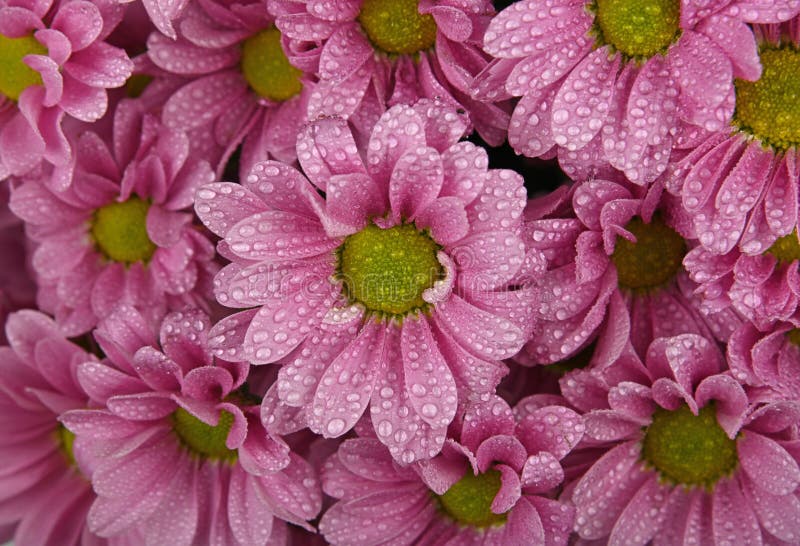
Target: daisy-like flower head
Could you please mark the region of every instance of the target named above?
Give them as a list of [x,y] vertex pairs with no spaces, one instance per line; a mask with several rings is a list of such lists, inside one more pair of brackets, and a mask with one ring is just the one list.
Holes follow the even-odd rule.
[[667,183],[668,190],[681,196],[682,205],[690,214],[702,248],[697,248],[687,257],[686,266],[695,280],[701,284],[703,297],[709,308],[716,309],[731,305],[754,321],[762,329],[767,329],[776,321],[800,322],[797,309],[800,284],[797,268],[800,250],[797,233],[798,185],[798,154],[800,113],[793,95],[800,91],[796,74],[800,75],[800,21],[796,18],[783,25],[760,25],[755,28],[759,41],[758,55],[764,68],[762,77],[754,82],[736,80],[736,109],[732,130],[717,133],[702,143],[677,164]]
[[232,3],[223,1],[190,4],[178,27],[178,40],[168,39],[158,33],[152,33],[148,41],[148,55],[157,66],[168,73],[188,78],[188,82],[173,93],[163,106],[163,121],[170,127],[188,132],[200,128],[210,133],[218,145],[224,150],[221,161],[214,167],[221,172],[226,159],[244,139],[240,166],[244,174],[259,160],[276,159],[292,163],[296,158],[294,143],[307,118],[306,114],[309,97],[315,84],[313,79],[291,64],[283,51],[281,32],[274,26],[274,18],[265,10],[263,2]]
[[86,527],[86,515],[95,496],[85,475],[86,469],[76,461],[73,451],[74,435],[58,422],[58,417],[66,411],[88,407],[89,397],[75,377],[78,369],[83,362],[96,362],[96,358],[65,338],[51,318],[36,311],[25,310],[12,313],[5,324],[10,346],[0,348],[0,419],[4,428],[0,446],[4,469],[0,481],[0,501],[3,507],[0,524],[18,523],[13,542],[21,546],[58,543],[66,546],[104,543]]
[[[139,133],[119,120],[112,152],[96,133],[86,132],[77,140],[73,184],[61,191],[56,191],[58,169],[46,181],[28,180],[12,191],[10,208],[26,222],[29,236],[38,244],[33,256],[33,267],[39,278],[38,302],[43,309],[53,312],[64,331],[70,335],[86,332],[120,303],[133,305],[155,322],[170,308],[180,308],[187,304],[202,305],[210,291],[210,279],[216,271],[213,245],[192,223],[192,215],[182,211],[192,204],[195,188],[214,178],[209,165],[189,154],[189,143],[185,134],[163,128],[153,117],[147,117]],[[138,148],[130,142],[138,135]]]
[[332,2],[313,0],[270,0],[269,7],[277,15],[276,24],[288,39],[287,47],[292,62],[318,75],[320,82],[309,100],[310,119],[323,115],[347,116],[357,131],[357,137],[367,138],[377,117],[391,105],[412,103],[420,98],[439,99],[456,108],[463,108],[468,112],[471,123],[490,145],[500,145],[505,139],[509,116],[506,106],[477,102],[470,97],[473,77],[487,65],[489,59],[481,50],[481,37],[495,10],[489,0],[340,0]]
[[284,521],[303,526],[321,510],[321,494],[313,468],[261,424],[259,393],[251,393],[247,384],[249,365],[215,360],[207,347],[208,317],[196,309],[169,314],[161,324],[159,344],[154,343],[150,325],[133,308],[121,308],[98,328],[98,338],[110,361],[83,363],[77,370],[78,380],[100,409],[72,410],[61,417],[62,422],[75,435],[74,448],[92,467],[91,480],[97,497],[88,514],[88,524],[98,535],[109,537],[123,533],[141,537],[140,544],[284,544],[288,530]]
[[752,32],[746,22],[773,23],[789,19],[800,7],[797,1],[753,2],[746,0],[716,0],[702,4],[677,0],[558,0],[552,1],[528,0],[515,3],[493,19],[484,36],[485,50],[496,58],[477,79],[475,96],[485,100],[499,100],[514,96],[522,97],[511,116],[508,141],[518,152],[532,157],[557,155],[564,170],[577,180],[609,164],[638,184],[649,184],[665,171],[672,149],[683,133],[699,130],[712,131],[724,128],[734,112],[734,77],[750,81],[758,79],[761,70]]
[[731,335],[727,348],[728,361],[733,374],[741,383],[767,389],[787,400],[800,400],[800,331],[790,323],[780,323],[766,333],[761,332],[747,321]]
[[[598,404],[585,415],[586,439],[610,449],[582,476],[570,493],[576,508],[576,530],[583,539],[607,540],[609,544],[655,544],[662,545],[795,543],[800,535],[800,499],[796,493],[800,484],[796,432],[800,417],[800,405],[750,394],[729,373],[716,343],[690,333],[670,338],[659,338],[651,344],[645,361],[631,379],[609,382],[595,376],[593,394],[588,397],[574,376],[562,381],[563,393],[571,402],[586,406],[588,398]],[[586,370],[577,375],[598,374]]]
[[10,174],[20,175],[32,170],[43,158],[55,165],[66,165],[70,160],[71,150],[60,125],[65,114],[84,122],[92,122],[103,116],[107,107],[107,88],[122,87],[134,67],[125,52],[104,42],[118,20],[114,11],[102,10],[92,2],[81,0],[60,2],[24,0],[20,2],[0,3],[0,179]]
[[322,517],[319,528],[330,543],[362,546],[380,544],[437,544],[450,545],[475,544],[542,544],[565,545],[573,527],[574,508],[551,497],[565,477],[560,462],[581,439],[584,429],[580,416],[566,407],[541,404],[533,397],[520,401],[513,412],[498,396],[488,395],[466,403],[464,413],[454,426],[442,454],[433,459],[405,467],[398,466],[379,442],[372,438],[347,439],[323,467],[322,476],[324,491],[338,500]]
[[[741,320],[730,308],[712,317],[702,313],[699,299],[692,294],[696,287],[682,267],[682,261],[691,243],[680,234],[686,226],[679,205],[656,184],[648,190],[632,184],[592,179],[579,185],[570,194],[575,217],[552,217],[553,196],[531,201],[526,215],[527,221],[523,235],[530,254],[538,255],[539,268],[530,271],[538,278],[541,291],[535,304],[538,315],[532,338],[517,358],[522,364],[547,364],[559,362],[573,356],[594,340],[596,344],[592,360],[608,363],[613,362],[629,339],[636,351],[643,356],[653,338],[688,333],[695,333],[725,341]],[[547,271],[542,271],[541,263],[546,263]],[[558,199],[570,198],[568,193]]]
[[500,360],[514,355],[526,340],[530,322],[530,288],[509,289],[524,260],[524,247],[517,233],[526,196],[521,177],[508,170],[488,170],[486,152],[468,142],[457,142],[467,125],[454,111],[429,100],[411,106],[399,105],[386,112],[375,127],[363,159],[344,120],[327,118],[311,125],[298,138],[298,158],[307,178],[291,167],[275,162],[258,163],[240,185],[221,182],[200,188],[195,209],[208,228],[224,238],[218,250],[232,262],[215,277],[217,300],[225,306],[249,308],[214,325],[211,344],[219,357],[262,364],[285,360],[278,382],[281,399],[291,406],[305,407],[310,428],[328,437],[338,437],[354,425],[369,404],[379,439],[391,447],[394,456],[407,462],[437,454],[457,407],[457,386],[468,392],[491,392],[506,370]]

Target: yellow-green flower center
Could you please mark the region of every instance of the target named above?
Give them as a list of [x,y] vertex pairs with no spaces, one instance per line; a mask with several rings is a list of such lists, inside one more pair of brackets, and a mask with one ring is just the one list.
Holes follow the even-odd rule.
[[110,260],[130,264],[136,262],[148,262],[157,247],[149,238],[146,227],[146,219],[150,204],[136,197],[131,197],[125,202],[114,202],[95,211],[92,222],[90,232],[99,250]]
[[787,338],[793,345],[800,346],[800,328],[794,328],[785,334]]
[[624,228],[636,237],[636,244],[618,236],[611,259],[617,270],[619,287],[639,292],[646,292],[661,287],[673,279],[679,270],[686,251],[686,245],[684,239],[661,219],[660,215],[655,214],[649,224],[637,217],[630,221]]
[[281,46],[281,35],[278,29],[271,27],[256,34],[245,40],[242,47],[241,70],[249,86],[260,96],[277,102],[288,100],[301,92],[303,86],[301,81],[302,71],[290,64]]
[[642,457],[651,466],[657,470],[664,481],[689,486],[712,486],[722,477],[730,474],[736,467],[738,460],[735,440],[731,440],[717,422],[715,406],[713,402],[700,410],[699,415],[695,416],[685,404],[675,411],[671,411],[660,408],[654,413],[651,425],[647,427],[642,446]]
[[628,58],[647,59],[659,53],[665,53],[669,46],[676,41],[680,35],[680,0],[595,0],[589,9],[595,13],[595,22],[593,30],[599,44],[611,46]]
[[760,58],[763,68],[761,77],[757,81],[735,80],[736,106],[734,121],[739,129],[753,136],[762,142],[779,150],[786,150],[800,144],[800,51],[789,45],[780,48],[770,47],[762,48]]
[[154,77],[144,74],[133,74],[127,79],[125,86],[126,95],[131,98],[138,98],[152,81]]
[[437,27],[432,15],[418,13],[418,0],[364,0],[359,14],[358,21],[374,47],[386,53],[410,55],[432,47],[435,42]]
[[443,511],[459,523],[465,525],[482,528],[504,524],[507,519],[507,514],[496,514],[491,511],[491,505],[501,486],[501,473],[496,470],[490,470],[475,477],[469,469],[465,476],[448,489],[444,494],[437,498]]
[[59,424],[56,433],[59,449],[70,467],[76,466],[76,462],[74,457],[73,444],[74,446],[75,435],[61,424]]
[[31,35],[17,38],[8,38],[0,33],[0,93],[10,99],[16,101],[24,90],[33,85],[42,85],[40,73],[32,69],[22,61],[24,57],[31,54],[46,55],[48,50]]
[[171,416],[173,429],[181,442],[189,451],[201,458],[232,463],[238,459],[237,451],[228,449],[225,444],[227,438],[234,420],[234,416],[225,410],[221,412],[218,424],[214,426],[208,425],[182,408],[178,408]]
[[791,233],[777,239],[766,252],[774,256],[782,264],[789,264],[796,260],[800,260],[800,242],[796,231]]
[[363,304],[369,311],[382,315],[403,315],[418,309],[425,309],[427,304],[422,297],[423,292],[443,276],[442,266],[437,259],[437,253],[440,248],[430,236],[420,231],[412,224],[403,224],[387,229],[371,224],[360,231],[347,237],[338,250],[338,274],[343,283],[343,290],[351,302]]

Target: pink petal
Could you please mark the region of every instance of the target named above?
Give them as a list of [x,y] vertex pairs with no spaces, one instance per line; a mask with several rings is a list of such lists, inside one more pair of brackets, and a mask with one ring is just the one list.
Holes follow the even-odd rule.
[[552,131],[554,142],[571,150],[576,150],[587,144],[601,128],[606,117],[614,91],[615,77],[619,67],[620,59],[618,55],[611,60],[605,48],[600,48],[586,56],[562,83],[552,103]]
[[114,88],[122,86],[131,74],[134,67],[124,50],[114,47],[103,42],[92,45],[80,51],[73,53],[64,69],[72,76],[83,83],[93,87]]
[[742,482],[747,484],[745,489],[752,500],[751,504],[761,524],[766,531],[779,539],[790,543],[800,535],[800,500],[795,494],[783,495],[775,495],[759,486],[743,479]]
[[784,495],[792,493],[800,484],[800,468],[796,460],[779,444],[771,439],[751,431],[747,432],[737,439],[737,450],[742,467],[749,478],[760,487],[773,494]]
[[250,482],[249,474],[237,468],[231,474],[231,480],[228,490],[227,507],[232,533],[240,544],[266,544],[272,532],[273,522],[273,515],[266,505],[258,497],[256,490]]
[[264,260],[279,261],[317,256],[331,250],[339,245],[340,241],[329,238],[323,230],[319,221],[283,211],[265,211],[245,218],[232,227],[226,236],[226,241],[235,254],[243,259],[260,261]]
[[449,251],[459,269],[459,275],[457,281],[460,287],[469,291],[481,292],[498,288],[504,285],[514,277],[522,264],[525,256],[525,246],[521,239],[511,232],[491,231],[476,234],[462,240]]
[[97,40],[103,28],[103,21],[100,11],[94,4],[81,0],[76,0],[59,8],[50,27],[67,35],[71,43],[73,51],[82,50]]
[[501,169],[491,169],[487,174],[481,194],[467,208],[468,217],[473,232],[484,231],[507,231],[517,225],[521,216],[527,200],[527,195],[522,177],[517,173],[511,170]]
[[366,226],[370,218],[382,216],[388,208],[383,193],[368,175],[355,173],[347,175],[333,175],[328,181],[326,187],[326,210],[334,220],[353,227],[353,232]]
[[362,415],[372,395],[380,370],[385,366],[382,358],[385,327],[375,322],[369,322],[364,327],[358,337],[335,358],[320,379],[314,398],[312,411],[309,415],[309,428],[327,437],[337,437],[350,430]]
[[482,192],[486,177],[486,172],[488,168],[488,157],[485,150],[469,142],[460,142],[443,151],[441,156],[444,172],[443,184],[440,193],[441,197],[450,196],[460,199],[465,205],[472,202]]
[[423,316],[407,318],[402,324],[401,347],[406,390],[410,395],[410,402],[413,409],[426,422],[432,427],[437,428],[447,427],[455,416],[457,405],[457,395],[455,382],[448,366],[438,348],[427,320]]
[[469,232],[469,226],[465,209],[461,200],[456,197],[440,197],[431,203],[416,216],[415,225],[422,229],[429,228],[434,240],[443,245],[448,245],[463,238]]
[[104,88],[99,88],[91,87],[77,80],[67,73],[63,73],[63,93],[62,98],[59,104],[62,109],[72,116],[84,122],[93,122],[100,118],[105,114],[107,107],[107,95]]
[[319,77],[324,80],[330,80],[335,83],[345,80],[374,55],[374,50],[364,35],[359,25],[354,22],[350,22],[339,26],[325,43],[320,58],[320,68]]
[[[383,114],[372,131],[367,151],[367,163],[369,171],[377,183],[388,183],[398,161],[407,151],[426,146],[426,140],[424,130],[424,121],[418,112],[409,106],[399,105],[393,107]],[[397,132],[396,127],[405,128],[402,132]]]
[[541,156],[548,152],[555,144],[554,136],[551,129],[553,100],[560,87],[555,84],[546,88],[525,94],[516,105],[511,118],[508,131],[508,141],[515,151],[528,157],[536,157]]
[[223,182],[206,185],[202,187],[197,191],[195,203],[195,210],[198,216],[210,230],[221,237],[225,237],[231,227],[240,221],[251,216],[267,210],[266,206],[260,198],[241,185]]
[[755,39],[752,31],[748,25],[737,18],[722,14],[715,14],[702,20],[697,26],[696,30],[707,36],[726,53],[733,63],[733,77],[752,81],[757,80],[761,74],[761,68]]
[[173,401],[166,397],[161,393],[139,393],[141,394],[117,395],[109,398],[107,402],[107,406],[112,413],[121,417],[131,420],[141,420],[150,421],[163,418],[175,411],[176,405]]
[[585,430],[583,419],[574,411],[562,406],[547,406],[525,416],[517,426],[517,436],[525,446],[529,454],[542,451],[550,452],[560,460],[568,454],[581,440]]
[[406,151],[397,161],[391,175],[389,186],[389,197],[394,218],[396,222],[403,218],[414,220],[416,215],[433,202],[438,195],[443,183],[443,167],[441,159],[437,151],[431,148],[421,146]]
[[172,128],[182,130],[189,130],[199,128],[211,122],[238,100],[244,97],[246,90],[245,85],[240,74],[234,71],[222,71],[196,79],[185,85],[172,94],[164,106],[162,117],[165,124]]
[[152,347],[147,346],[138,350],[134,356],[134,367],[136,372],[149,387],[155,390],[166,391],[179,391],[183,375],[180,367],[172,360],[162,353]]
[[105,403],[109,398],[118,395],[142,393],[146,388],[139,380],[103,364],[95,362],[86,362],[77,367],[77,379],[81,386],[94,401]]
[[[223,69],[233,67],[240,59],[241,54],[238,48],[201,48],[183,40],[173,41],[157,33],[152,33],[148,40],[148,55],[157,66],[169,72],[176,74],[196,75],[217,73],[221,75]],[[246,84],[240,74],[237,74],[241,87]]]
[[640,456],[640,448],[635,440],[617,446],[597,460],[580,480],[575,488],[572,497],[577,509],[576,530],[583,539],[598,539],[608,535],[631,498],[644,482],[653,476],[653,472],[646,472],[641,469]]
[[434,317],[437,324],[445,328],[453,338],[476,355],[490,359],[501,359],[510,357],[518,352],[525,340],[521,330],[509,321],[481,310],[455,295],[450,299],[437,305],[434,312]]
[[521,480],[525,493],[544,493],[556,487],[564,481],[564,471],[555,456],[548,452],[544,451],[534,455],[529,456],[525,463],[521,473]]
[[620,516],[611,533],[609,540],[609,544],[638,544],[643,545],[653,538],[662,525],[667,514],[667,504],[674,498],[676,502],[684,502],[681,497],[685,494],[678,488],[674,488],[670,493],[670,486],[659,484],[657,476],[653,473],[643,484],[632,498]]
[[317,210],[322,200],[314,188],[304,176],[294,168],[277,161],[266,161],[255,164],[242,184],[262,200],[268,207],[317,219]]
[[230,315],[217,322],[209,332],[209,346],[217,357],[232,361],[247,361],[247,351],[244,346],[245,335],[253,319],[259,310],[252,309]]
[[198,487],[195,466],[188,464],[177,465],[176,472],[168,484],[169,492],[147,520],[146,524],[141,526],[145,539],[149,543],[157,543],[161,541],[168,541],[172,544],[190,544],[194,537],[198,526],[198,514],[201,502],[198,497]]
[[297,145],[298,158],[304,172],[311,182],[324,191],[328,180],[332,175],[357,173],[361,174],[366,172],[349,128],[345,120],[338,118],[328,118],[316,122],[310,125],[298,136]]
[[741,490],[739,482],[734,478],[732,479],[724,479],[715,484],[713,495],[712,514],[713,531],[715,542],[721,543],[727,541],[735,544],[740,543],[757,545],[762,543],[760,528],[756,518]]

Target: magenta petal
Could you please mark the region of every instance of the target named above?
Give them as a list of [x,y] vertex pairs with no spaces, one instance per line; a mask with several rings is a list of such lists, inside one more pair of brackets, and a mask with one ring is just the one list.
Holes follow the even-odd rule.
[[339,82],[345,80],[374,55],[374,50],[364,35],[358,23],[349,22],[339,26],[330,37],[323,47],[320,59],[320,68],[319,77],[324,80]]
[[528,456],[525,448],[519,440],[513,436],[501,435],[497,435],[489,438],[482,442],[478,448],[475,454],[476,461],[480,472],[485,472],[491,468],[495,463],[503,463],[517,473],[521,472]]
[[374,482],[396,483],[401,476],[401,472],[395,464],[388,451],[380,442],[371,438],[355,438],[344,441],[337,452],[338,459],[347,470],[356,476],[364,478]]
[[536,509],[528,500],[527,496],[520,499],[509,514],[508,521],[506,525],[505,533],[495,545],[514,543],[511,541],[516,541],[520,544],[533,545],[548,544],[544,526],[542,519]]
[[133,363],[135,371],[150,388],[155,390],[172,391],[179,391],[183,375],[181,369],[175,362],[159,351],[152,347],[148,346],[140,349],[135,353]]
[[104,410],[73,410],[65,413],[59,419],[64,426],[74,434],[92,439],[124,438],[133,436],[149,425],[124,419]]
[[252,320],[258,312],[257,308],[234,314],[224,318],[216,323],[211,329],[209,333],[209,346],[217,357],[227,360],[236,361],[247,361],[246,351],[243,345],[246,332]]
[[510,281],[517,273],[525,258],[525,246],[522,240],[514,233],[507,231],[491,231],[475,234],[461,240],[449,250],[455,262],[459,267],[459,274],[457,278],[458,286],[467,291],[479,293],[501,287]]
[[449,245],[463,238],[469,231],[469,225],[463,203],[458,197],[440,197],[431,203],[416,216],[415,225],[422,229],[429,228],[435,241],[442,245]]
[[699,408],[705,406],[708,401],[713,400],[717,401],[716,409],[718,422],[732,440],[736,437],[744,419],[748,406],[747,396],[741,384],[732,377],[725,375],[714,375],[706,378],[698,386],[694,395]]
[[317,212],[322,200],[316,190],[298,170],[288,165],[275,161],[264,161],[254,165],[249,173],[242,182],[243,186],[251,191],[269,207],[278,210],[290,212],[317,219]]
[[752,499],[752,505],[756,514],[764,529],[771,534],[779,539],[790,543],[800,535],[800,501],[796,494],[782,495],[775,495],[759,486],[743,479],[742,482],[746,484],[748,496]]
[[351,429],[362,415],[372,396],[379,372],[384,366],[382,358],[384,338],[384,327],[376,322],[369,322],[362,330],[358,337],[334,359],[321,378],[314,397],[313,408],[309,416],[309,428],[327,437],[337,437]]
[[83,83],[95,87],[112,88],[121,87],[132,73],[134,67],[124,50],[114,47],[103,42],[96,43],[85,49],[74,53],[64,68],[72,76]]
[[87,362],[80,365],[77,370],[77,378],[81,386],[94,401],[104,403],[111,397],[116,395],[140,393],[146,389],[142,382],[109,366],[95,362]]
[[[381,116],[371,134],[367,154],[367,163],[370,172],[378,183],[388,183],[397,162],[407,151],[426,146],[426,140],[424,130],[424,122],[419,113],[410,106],[400,105],[393,107]],[[403,126],[406,130],[399,132],[393,128]]]
[[238,184],[223,182],[202,186],[197,192],[195,202],[195,210],[198,216],[210,230],[221,237],[225,237],[232,226],[248,217],[267,210],[266,206],[261,199],[246,188]]
[[753,431],[748,431],[737,439],[737,451],[739,455],[739,460],[745,472],[757,486],[773,494],[784,495],[792,493],[800,484],[800,468],[797,461],[777,442]]
[[442,152],[441,156],[444,169],[444,176],[442,188],[440,193],[441,197],[450,196],[460,199],[465,205],[472,202],[482,191],[486,178],[486,172],[488,168],[488,157],[485,150],[469,142],[459,142]]
[[166,248],[176,244],[180,238],[185,226],[191,222],[191,216],[187,214],[178,213],[164,209],[158,205],[154,204],[148,210],[146,222],[148,235],[151,240],[158,246]]
[[328,237],[319,221],[284,211],[273,210],[258,213],[243,219],[230,229],[225,240],[236,255],[247,260],[263,261],[261,260],[278,261],[317,256],[331,250],[339,245],[339,241]]
[[327,180],[333,175],[342,174],[365,173],[364,165],[346,120],[338,118],[324,118],[308,126],[297,138],[297,156],[305,174],[311,182],[324,191],[326,187]]
[[710,17],[703,19],[697,27],[698,31],[704,34],[717,44],[726,53],[733,63],[733,73],[734,77],[753,81],[759,78],[761,74],[761,67],[758,54],[756,41],[752,31],[746,23],[737,18],[722,14],[716,14]]
[[586,436],[594,440],[602,442],[609,442],[630,439],[637,437],[641,429],[642,424],[639,420],[635,420],[625,415],[612,410],[601,410],[592,411],[584,416],[584,420],[586,429]]
[[502,514],[513,508],[521,496],[521,487],[518,472],[506,465],[502,464],[498,464],[493,467],[495,470],[499,470],[501,474],[501,486],[492,503],[491,508],[492,512],[496,514]]
[[172,544],[190,544],[195,537],[196,530],[198,525],[198,514],[201,502],[198,496],[197,472],[194,466],[189,464],[179,464],[168,485],[169,492],[147,520],[146,524],[142,528],[147,543],[157,543],[163,541],[168,541]]

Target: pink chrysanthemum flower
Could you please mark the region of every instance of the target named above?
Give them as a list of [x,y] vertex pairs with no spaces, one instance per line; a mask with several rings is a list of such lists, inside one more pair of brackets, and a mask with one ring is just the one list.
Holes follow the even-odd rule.
[[422,98],[442,100],[455,108],[464,108],[478,132],[490,145],[500,145],[505,139],[509,117],[507,107],[475,101],[470,96],[473,77],[488,64],[488,58],[481,50],[483,32],[495,12],[489,0],[342,0],[331,2],[312,0],[272,0],[268,3],[277,16],[276,24],[288,39],[288,53],[293,63],[319,76],[320,83],[310,98],[309,113],[311,120],[322,114],[349,117],[358,134],[366,140],[373,125],[382,112],[395,104],[408,104]]
[[241,161],[243,173],[259,160],[276,159],[291,163],[296,159],[294,146],[298,134],[306,122],[307,105],[315,81],[290,63],[282,48],[282,38],[263,2],[231,3],[210,1],[190,4],[178,27],[178,40],[172,40],[153,32],[148,41],[148,55],[157,66],[166,71],[190,79],[164,103],[162,118],[166,125],[176,129],[189,131],[202,127],[214,137],[218,145],[225,150],[217,170],[221,171],[225,160],[244,139]]
[[761,74],[755,41],[747,22],[772,23],[788,19],[797,12],[800,5],[796,0],[757,2],[749,0],[715,0],[708,2],[683,2],[679,0],[552,0],[529,0],[516,2],[493,19],[484,36],[485,50],[497,58],[478,78],[475,96],[489,101],[516,96],[522,97],[511,116],[508,141],[520,153],[532,157],[557,155],[564,170],[577,180],[609,163],[637,184],[649,184],[665,171],[674,144],[687,132],[720,130],[728,123],[734,110],[734,77],[753,81]]
[[[573,404],[585,406],[596,400],[598,405],[584,416],[587,440],[610,449],[568,490],[576,508],[576,530],[583,539],[600,540],[613,544],[653,544],[659,546],[699,544],[795,544],[800,537],[800,470],[796,436],[800,415],[800,406],[749,394],[726,370],[725,362],[715,342],[690,334],[655,340],[629,380],[594,381],[595,391],[589,395],[572,376],[562,381],[563,393]],[[577,374],[598,374],[595,370]]]
[[217,300],[225,306],[249,308],[214,325],[212,344],[219,357],[264,364],[286,359],[279,378],[280,397],[289,405],[306,408],[310,428],[328,437],[336,437],[351,429],[371,402],[371,416],[380,440],[389,445],[394,456],[408,462],[438,454],[458,403],[457,385],[469,392],[491,392],[507,368],[499,361],[515,354],[528,337],[531,289],[509,290],[509,285],[523,263],[524,247],[517,233],[526,196],[520,175],[504,170],[488,170],[486,152],[470,143],[458,141],[467,125],[454,111],[428,100],[412,106],[398,105],[381,116],[362,158],[344,119],[326,119],[309,126],[297,140],[298,159],[308,179],[291,167],[275,162],[258,163],[240,185],[221,182],[199,189],[195,210],[206,225],[224,239],[218,250],[233,262],[215,277]]
[[580,415],[562,406],[540,406],[532,398],[521,401],[514,411],[499,397],[487,396],[482,400],[475,400],[465,404],[465,412],[449,439],[441,456],[406,467],[398,466],[379,442],[372,438],[347,439],[323,467],[322,476],[324,491],[338,500],[322,517],[319,529],[332,544],[358,546],[385,544],[498,545],[565,545],[573,527],[574,509],[567,504],[554,500],[552,494],[565,478],[559,461],[581,440],[584,430]]
[[667,188],[681,198],[683,206],[690,214],[701,246],[687,256],[685,264],[693,279],[702,285],[700,292],[709,309],[719,309],[732,305],[765,330],[776,321],[790,321],[800,324],[800,278],[797,271],[800,248],[797,235],[798,215],[798,155],[800,116],[794,95],[800,92],[800,18],[786,24],[757,26],[755,30],[759,38],[759,56],[764,68],[763,76],[756,82],[736,81],[737,108],[733,121],[733,129],[719,132],[700,144],[676,165],[667,182]]
[[113,151],[93,132],[84,132],[76,143],[73,183],[61,192],[46,187],[58,185],[55,179],[27,181],[12,191],[10,209],[26,221],[29,236],[39,244],[33,255],[33,267],[38,276],[39,287],[38,300],[41,308],[53,313],[64,332],[70,335],[86,332],[120,303],[132,304],[156,323],[169,308],[180,308],[187,304],[202,305],[210,293],[211,279],[216,271],[213,245],[192,223],[192,214],[182,211],[192,205],[195,188],[214,178],[209,165],[189,154],[189,142],[185,134],[163,128],[149,116],[139,131],[117,119]]
[[88,514],[88,526],[98,534],[107,537],[130,532],[141,537],[141,544],[153,545],[232,544],[284,544],[288,530],[284,521],[308,527],[306,521],[315,517],[321,508],[321,494],[314,470],[279,437],[267,431],[261,423],[258,393],[251,392],[247,385],[249,365],[242,363],[230,363],[214,359],[207,346],[209,319],[198,309],[169,314],[161,325],[159,349],[150,344],[133,351],[142,341],[152,341],[149,327],[132,308],[122,308],[99,329],[101,344],[113,362],[88,362],[77,367],[77,379],[101,409],[70,410],[60,419],[75,436],[74,449],[88,460],[92,469],[91,480],[97,497]]
[[731,335],[727,348],[727,357],[733,375],[744,384],[767,389],[789,401],[800,401],[800,331],[794,325],[786,323],[777,324],[772,330],[766,333],[758,331],[751,323],[745,323]]
[[[553,217],[553,207],[559,215],[564,209],[557,202],[570,197],[567,193],[530,201],[523,238],[540,267],[532,270],[542,290],[535,305],[538,316],[532,338],[517,358],[523,364],[555,363],[572,356],[591,342],[596,341],[594,359],[608,364],[617,358],[628,339],[642,356],[653,339],[685,333],[695,333],[725,341],[741,319],[730,308],[714,316],[701,313],[699,299],[692,294],[696,287],[680,264],[692,243],[682,235],[686,226],[679,206],[671,196],[662,192],[658,183],[648,189],[631,184],[599,180],[591,180],[578,185],[571,194],[573,217]],[[548,271],[542,272],[542,262],[547,264]]]
[[0,440],[0,454],[3,464],[0,480],[0,525],[18,522],[13,543],[19,546],[100,544],[105,543],[86,528],[86,515],[95,496],[73,452],[74,436],[58,422],[59,415],[68,410],[87,407],[89,397],[76,379],[76,371],[81,363],[89,361],[96,362],[96,358],[65,339],[52,319],[38,312],[25,310],[11,314],[6,324],[6,333],[11,347],[0,347],[0,419],[4,431]]
[[[8,209],[8,204],[10,193],[9,185],[5,184],[0,187],[0,325],[5,325],[7,314],[18,309],[34,307],[36,295],[36,284],[29,271],[28,246],[24,231],[24,223]],[[0,344],[7,344],[4,331],[0,328]]]
[[60,127],[65,113],[83,122],[92,122],[103,116],[107,107],[107,89],[122,86],[131,73],[134,66],[124,51],[103,41],[118,20],[117,15],[84,0],[75,0],[62,2],[22,0],[0,3],[0,179],[9,174],[19,175],[31,171],[43,158],[55,165],[65,165],[70,159],[71,149]]

